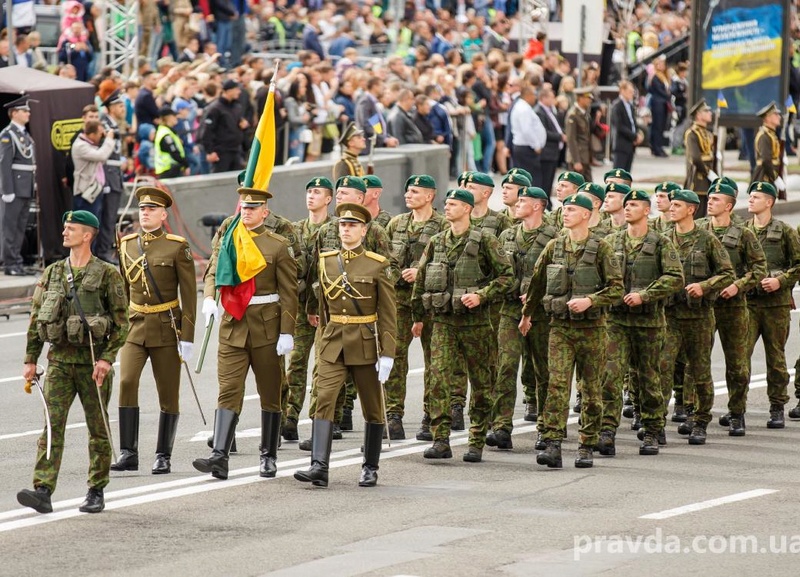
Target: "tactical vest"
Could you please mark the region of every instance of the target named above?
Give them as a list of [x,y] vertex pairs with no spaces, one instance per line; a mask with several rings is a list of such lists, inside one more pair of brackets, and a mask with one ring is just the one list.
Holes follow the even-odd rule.
[[486,284],[489,277],[481,270],[479,257],[482,233],[481,229],[473,228],[469,233],[468,239],[461,254],[453,261],[448,260],[444,232],[435,237],[433,260],[426,265],[424,291],[422,300],[425,310],[439,314],[449,313],[464,314],[477,311],[483,308],[468,309],[461,301],[461,297],[465,294],[474,292]]
[[[614,250],[622,266],[624,280],[625,294],[643,291],[661,276],[661,270],[658,256],[659,234],[649,229],[638,253],[629,267],[625,247],[625,240],[627,233],[621,234],[616,237]],[[622,303],[617,305],[612,305],[611,311],[617,313],[625,312],[636,313],[651,313],[657,305],[653,303],[646,303],[632,307]]]
[[332,217],[326,229],[325,235],[322,237],[320,253],[324,252],[337,251],[341,249],[341,242],[338,231],[338,217]]
[[[36,329],[40,340],[54,344],[89,345],[89,339],[72,297],[67,279],[68,268],[65,259],[54,264],[43,284],[42,302],[36,321]],[[112,324],[109,312],[103,305],[100,288],[103,279],[104,265],[94,258],[86,265],[80,285],[76,287],[76,293],[96,344],[101,343],[108,335]]]
[[[408,230],[411,224],[412,214],[407,212],[398,218],[398,223],[391,240],[391,255],[397,262],[400,269],[411,268],[416,268],[430,239],[441,230],[441,224],[432,218],[425,223],[416,240],[410,236]],[[400,278],[397,286],[408,287],[412,285]]]
[[372,221],[378,224],[384,228],[386,228],[391,219],[391,215],[385,212],[380,212]]
[[498,231],[500,224],[500,220],[497,216],[492,214],[488,214],[484,219],[479,227],[480,230],[485,231],[496,237],[498,235]]
[[[702,231],[696,237],[686,258],[681,257],[681,261],[684,274],[684,286],[705,281],[713,275],[708,265],[708,257],[705,251],[697,248],[698,241],[702,239],[702,233],[707,231]],[[707,292],[700,298],[690,296],[684,289],[669,298],[667,302],[667,306],[673,306],[677,304],[684,303],[689,308],[711,307],[717,299],[718,293],[714,291],[711,295]]]
[[597,255],[599,247],[599,239],[590,237],[586,243],[583,254],[573,270],[569,270],[565,256],[564,245],[569,239],[565,234],[557,237],[553,255],[553,262],[547,266],[547,279],[546,294],[541,301],[545,312],[558,319],[585,320],[591,320],[600,318],[604,312],[603,308],[593,306],[583,313],[572,313],[567,306],[567,302],[574,298],[584,297],[598,291],[601,287],[602,280],[597,269]]
[[171,136],[181,156],[185,156],[183,145],[180,139],[173,130],[163,124],[158,126],[154,142],[155,156],[155,168],[156,174],[161,174],[166,172],[174,166],[177,166],[178,164],[169,153],[161,149],[161,143],[167,135]]
[[[760,242],[766,257],[768,273],[768,277],[776,278],[789,266],[784,252],[783,243],[783,227],[781,222],[773,219],[767,229],[765,239]],[[768,294],[759,283],[756,288],[748,293],[748,297],[764,296]]]
[[741,226],[737,225],[732,222],[720,240],[723,246],[726,250],[736,273],[737,278],[744,276],[745,272],[743,263],[740,255],[739,248],[743,231]]
[[513,237],[507,238],[504,244],[504,250],[513,257],[514,268],[518,290],[509,291],[507,295],[508,300],[516,300],[520,294],[526,294],[530,285],[535,265],[540,255],[549,241],[559,235],[556,228],[546,224],[542,224],[537,235],[528,249],[522,249],[523,231],[521,226],[515,230]]

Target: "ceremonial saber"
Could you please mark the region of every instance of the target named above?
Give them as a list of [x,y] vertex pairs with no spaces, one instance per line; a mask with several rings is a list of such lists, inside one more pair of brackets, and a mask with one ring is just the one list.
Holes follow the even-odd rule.
[[43,410],[46,422],[46,436],[47,440],[46,457],[48,460],[50,459],[52,443],[52,428],[49,410],[44,394],[44,390],[39,377],[45,373],[43,368],[40,372],[38,369],[41,368],[37,365],[37,370],[35,375],[31,381],[27,381],[25,387],[25,393],[32,394],[32,384],[36,384],[36,389],[43,406]]
[[[201,348],[195,368],[195,373],[200,374],[203,366],[206,353],[215,319],[213,314],[205,328],[205,331]],[[220,296],[218,292],[214,305],[219,306]]]

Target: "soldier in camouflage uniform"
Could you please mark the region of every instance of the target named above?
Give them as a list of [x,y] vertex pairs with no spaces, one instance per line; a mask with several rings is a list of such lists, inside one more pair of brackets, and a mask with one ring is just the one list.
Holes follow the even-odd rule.
[[[401,419],[404,415],[408,369],[408,349],[412,339],[413,318],[411,304],[412,288],[418,272],[419,261],[425,248],[432,237],[448,228],[446,219],[432,208],[436,193],[436,183],[430,175],[413,175],[405,182],[405,202],[410,211],[393,218],[386,230],[391,243],[392,256],[400,270],[400,277],[395,285],[397,308],[397,340],[394,366],[385,387],[389,436],[391,440],[406,438]],[[421,338],[425,366],[424,371],[423,418],[417,440],[431,440],[428,399],[430,391],[431,350],[430,345],[432,323],[423,323]]]
[[512,222],[516,220],[515,213],[515,207],[518,197],[519,188],[531,186],[531,180],[520,171],[522,169],[512,169],[504,177],[501,183],[502,189],[502,200],[505,207],[501,212],[512,220]]
[[537,457],[537,463],[553,468],[562,468],[561,443],[565,434],[573,370],[577,366],[577,377],[583,380],[583,400],[579,434],[580,441],[575,467],[584,468],[593,466],[593,447],[597,444],[603,412],[601,391],[606,349],[606,308],[622,299],[623,285],[619,264],[611,246],[604,240],[591,236],[588,225],[595,204],[589,195],[578,193],[564,199],[564,224],[567,231],[549,242],[537,261],[523,308],[523,317],[519,327],[524,336],[530,331],[532,310],[541,304],[550,317],[548,360],[549,381],[546,399],[542,410],[545,448]]
[[387,211],[380,208],[380,198],[384,188],[381,179],[374,175],[370,174],[362,177],[367,189],[364,206],[368,208],[372,217],[372,222],[379,225],[385,229],[393,216]]
[[[299,293],[299,310],[301,311],[296,320],[294,339],[294,348],[290,354],[286,375],[288,393],[282,397],[285,422],[282,430],[283,438],[288,441],[298,441],[297,423],[306,397],[308,365],[316,329],[308,321],[305,311],[309,287],[307,283]],[[304,262],[308,262],[316,241],[317,234],[321,226],[330,220],[328,209],[333,197],[333,184],[326,177],[317,177],[309,181],[306,186],[306,205],[309,212],[307,218],[293,224],[301,246]]]
[[604,184],[607,185],[612,183],[623,184],[630,188],[632,185],[632,176],[627,170],[619,168],[614,168],[604,174]]
[[614,233],[626,229],[623,202],[625,197],[631,190],[629,186],[625,184],[615,182],[611,182],[606,185],[605,192],[605,198],[603,204],[603,212],[608,218],[606,223]]
[[735,280],[731,285],[722,290],[714,305],[716,328],[725,357],[725,373],[728,392],[728,414],[720,418],[720,425],[729,427],[729,436],[742,436],[746,433],[744,417],[751,373],[748,336],[749,325],[746,294],[757,287],[760,282],[767,274],[766,257],[754,233],[742,224],[733,222],[731,216],[736,200],[737,190],[719,181],[708,190],[708,212],[710,219],[705,225],[720,241],[728,253],[735,273]]
[[[798,404],[792,409],[788,412],[788,416],[793,419],[800,419],[800,358],[799,356],[795,364],[795,373],[794,382],[795,396],[798,400]],[[800,227],[799,225],[797,231],[800,236]]]
[[592,202],[592,213],[589,220],[589,226],[590,234],[599,238],[603,238],[612,232],[609,221],[600,210],[603,205],[605,198],[605,187],[592,182],[586,182],[578,188],[578,192],[586,195]]
[[[567,171],[560,174],[557,180],[556,189],[556,197],[561,204],[565,198],[578,192],[578,188],[586,182],[583,177],[579,172]],[[560,231],[563,227],[563,220],[562,207],[561,205],[547,215],[549,223],[556,227]]]
[[492,393],[492,432],[487,435],[486,445],[508,450],[513,447],[511,437],[518,370],[521,357],[524,371],[527,365],[535,378],[534,386],[527,386],[523,380],[524,395],[535,414],[541,415],[548,383],[547,360],[547,340],[548,334],[544,309],[540,306],[533,308],[534,328],[524,336],[520,333],[518,326],[521,320],[521,296],[526,295],[537,259],[549,241],[556,237],[559,231],[555,227],[544,222],[544,213],[549,198],[543,189],[536,187],[520,187],[518,194],[516,212],[520,222],[500,235],[500,241],[506,253],[511,257],[514,268],[515,282],[502,304],[497,335],[498,357],[497,374]]
[[[83,512],[98,513],[104,509],[103,489],[108,484],[112,450],[105,424],[113,379],[112,366],[128,332],[128,308],[121,276],[116,269],[93,256],[89,248],[100,227],[97,217],[86,211],[70,211],[64,215],[63,246],[71,251],[69,257],[48,267],[37,284],[32,301],[23,374],[28,387],[36,375],[37,363],[45,342],[49,342],[48,361],[44,398],[50,413],[52,432],[52,445],[49,459],[47,455],[47,430],[40,435],[33,481],[34,490],[24,489],[16,494],[20,504],[42,513],[52,513],[51,495],[56,487],[64,446],[64,436],[69,410],[77,394],[82,404],[89,436],[89,470],[87,482],[89,489],[86,499],[78,509]],[[89,339],[86,333],[86,324],[94,340]]]
[[649,194],[640,190],[633,190],[624,197],[624,216],[628,226],[608,238],[621,265],[624,284],[624,296],[621,303],[611,306],[608,328],[608,345],[603,393],[603,415],[598,450],[601,455],[615,456],[615,435],[619,424],[622,405],[622,377],[630,370],[630,387],[644,426],[643,443],[640,447],[640,455],[654,455],[659,453],[658,436],[663,435],[664,417],[664,406],[659,367],[665,327],[664,300],[683,288],[683,270],[675,248],[669,240],[648,227],[648,218],[651,206]]
[[677,183],[669,181],[665,181],[655,187],[654,194],[656,209],[659,211],[660,215],[650,220],[650,226],[657,232],[664,234],[672,230],[673,226],[670,220],[669,213],[670,204],[669,193],[675,190],[680,190],[681,186]]
[[719,292],[734,282],[734,272],[726,250],[713,234],[697,226],[694,220],[694,211],[701,203],[694,191],[678,190],[670,193],[671,203],[670,216],[676,227],[668,236],[677,249],[683,267],[685,287],[668,301],[666,309],[667,331],[662,357],[661,374],[665,408],[669,401],[673,384],[673,375],[676,361],[681,353],[685,355],[688,369],[683,391],[683,402],[694,407],[694,417],[680,428],[679,432],[689,432],[689,445],[705,445],[707,425],[710,421],[714,398],[714,389],[711,373],[711,352],[714,341],[714,303]]
[[465,365],[471,387],[469,448],[462,458],[467,462],[481,462],[491,408],[492,368],[485,357],[474,352],[486,350],[487,343],[496,338],[496,331],[491,324],[488,304],[502,299],[513,284],[513,268],[498,239],[493,235],[471,224],[470,217],[474,202],[471,192],[461,189],[448,191],[444,212],[451,228],[434,236],[428,244],[421,259],[412,294],[413,322],[413,336],[421,336],[424,323],[432,323],[430,384],[429,407],[434,444],[424,452],[425,458],[440,459],[453,457],[449,442],[452,373]]
[[750,359],[760,336],[763,342],[767,366],[767,393],[770,403],[770,417],[766,427],[773,429],[785,428],[784,406],[789,399],[787,391],[789,377],[785,357],[785,348],[791,325],[790,313],[793,305],[791,292],[800,277],[800,242],[797,231],[781,221],[772,217],[772,210],[778,193],[773,185],[760,181],[751,183],[748,192],[750,196],[748,210],[754,217],[746,222],[746,227],[755,233],[765,253],[767,262],[767,277],[762,279],[759,285],[747,295],[749,322]]

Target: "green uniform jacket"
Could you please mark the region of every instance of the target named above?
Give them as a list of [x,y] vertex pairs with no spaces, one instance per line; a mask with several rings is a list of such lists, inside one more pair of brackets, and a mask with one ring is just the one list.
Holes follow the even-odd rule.
[[[302,259],[304,263],[311,263],[311,259],[319,230],[324,224],[330,221],[330,216],[326,216],[326,218],[321,224],[314,224],[307,218],[293,223],[295,231],[303,257]],[[308,273],[309,265],[302,271],[304,290],[300,290],[299,301],[304,312],[308,298],[309,285],[308,281]],[[297,272],[301,275],[301,270]]]
[[[386,232],[391,244],[392,255],[399,272],[409,268],[418,268],[420,260],[428,243],[419,241],[425,228],[431,223],[430,229],[434,232],[426,239],[429,241],[432,236],[447,229],[449,225],[445,218],[439,213],[434,211],[430,219],[420,222],[413,221],[413,212],[405,213],[393,218],[387,227]],[[395,287],[398,306],[403,307],[410,307],[411,297],[413,285],[398,277]],[[405,224],[405,235],[399,232]]]
[[772,218],[768,224],[762,228],[756,226],[753,218],[746,222],[746,227],[755,233],[766,255],[768,231],[773,222],[778,222],[782,228],[781,243],[786,266],[780,270],[769,270],[769,263],[767,263],[768,275],[777,278],[780,282],[781,289],[773,293],[755,295],[752,291],[748,298],[748,305],[760,307],[785,306],[793,306],[792,293],[793,286],[800,280],[800,238],[796,230],[779,220]]
[[[734,283],[738,289],[737,295],[729,299],[718,298],[715,304],[715,308],[725,307],[746,306],[747,300],[746,296],[748,292],[754,289],[768,273],[765,254],[754,232],[743,225],[735,223],[727,227],[714,227],[710,218],[705,224],[706,228],[718,238],[728,252],[729,257],[733,251],[738,255],[738,264],[734,267],[735,279]],[[741,231],[741,236],[735,244],[725,236],[732,225]],[[732,264],[735,258],[731,256]]]
[[[499,238],[500,234],[514,225],[513,221],[507,214],[489,209],[485,216],[475,218],[471,217],[470,220],[472,226],[492,233],[497,238]],[[488,226],[490,224],[489,217],[494,217],[496,220],[496,227],[490,230]]]

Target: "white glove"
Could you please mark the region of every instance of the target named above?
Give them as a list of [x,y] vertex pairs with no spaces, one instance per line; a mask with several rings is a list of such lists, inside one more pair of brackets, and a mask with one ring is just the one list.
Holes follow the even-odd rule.
[[294,346],[293,336],[290,334],[280,334],[278,340],[276,349],[278,356],[283,356],[289,353],[293,350]]
[[723,155],[721,150],[718,150],[716,154],[716,158],[717,160],[721,160],[723,159]]
[[15,194],[11,193],[13,194],[3,194],[1,198],[4,203],[12,203],[15,198]]
[[218,307],[214,299],[206,298],[203,302],[202,309],[202,313],[205,317],[205,327],[208,327],[210,323],[212,316],[217,323],[219,320],[219,312]]
[[388,379],[390,375],[394,363],[394,359],[386,356],[381,356],[376,364],[376,369],[378,372],[378,379],[381,384],[384,384]]
[[713,170],[709,170],[708,175],[708,180],[712,182],[718,179],[719,177]]
[[785,191],[786,190],[786,186],[784,180],[780,176],[775,179],[775,183],[774,183],[777,189],[781,191]]
[[178,346],[180,355],[183,360],[187,362],[191,359],[193,351],[193,343],[184,341],[180,341]]

